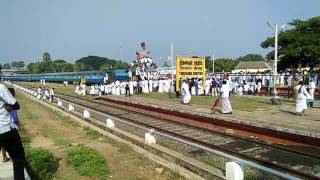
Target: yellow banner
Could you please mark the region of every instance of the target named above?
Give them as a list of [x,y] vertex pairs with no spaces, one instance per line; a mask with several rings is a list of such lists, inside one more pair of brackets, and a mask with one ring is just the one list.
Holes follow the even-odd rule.
[[176,57],[176,90],[179,91],[180,91],[181,79],[186,78],[190,79],[193,78],[201,78],[203,87],[204,89],[205,77],[205,57],[192,58],[188,57]]

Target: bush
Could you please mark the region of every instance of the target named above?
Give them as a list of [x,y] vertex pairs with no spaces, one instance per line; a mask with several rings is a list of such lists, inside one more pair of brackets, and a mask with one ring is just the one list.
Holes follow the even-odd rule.
[[32,180],[33,179],[52,179],[54,174],[55,174],[58,169],[58,163],[57,163],[55,158],[51,152],[45,149],[39,148],[27,148],[25,152],[26,153],[27,167],[28,172],[30,175]]
[[103,157],[96,151],[87,147],[79,146],[81,147],[76,147],[71,149],[67,151],[67,162],[73,165],[79,174],[79,175],[83,176],[98,177],[101,179],[106,179],[109,173],[109,170]]

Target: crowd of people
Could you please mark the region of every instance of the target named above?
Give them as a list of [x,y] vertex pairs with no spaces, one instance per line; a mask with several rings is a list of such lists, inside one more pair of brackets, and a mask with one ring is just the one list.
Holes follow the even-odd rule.
[[[214,75],[208,75],[204,81],[200,78],[185,78],[180,80],[179,83],[180,91],[176,90],[177,95],[183,97],[183,103],[188,104],[190,103],[192,96],[203,95],[217,96],[221,97],[221,105],[225,104],[225,107],[220,109],[229,109],[227,110],[222,110],[223,113],[231,113],[232,111],[229,99],[229,95],[261,95],[261,90],[266,89],[265,93],[272,95],[274,83],[272,74],[216,74]],[[171,83],[171,78],[163,78],[161,79],[155,79],[135,81],[117,81],[101,84],[91,85],[87,94],[86,84],[75,85],[75,93],[78,95],[85,96],[86,94],[95,95],[121,95],[130,96],[134,94],[150,93],[151,92],[165,93],[169,92],[173,83],[175,90],[176,88],[176,82]],[[279,75],[276,81],[277,86],[287,88],[288,93],[288,97],[295,97],[298,101],[303,95],[303,102],[312,101],[314,100],[314,93],[316,89],[320,84],[318,74],[302,74],[284,73]],[[301,108],[297,102],[297,113],[303,115]]]
[[[129,96],[133,94],[140,94],[144,93],[157,92],[161,93],[170,91],[171,84],[171,80],[169,79],[165,79],[161,80],[152,80],[130,81],[117,81],[98,85],[98,84],[90,86],[89,94],[92,95],[124,95]],[[86,86],[85,84],[75,85],[75,94],[85,96],[87,93]]]
[[41,100],[49,99],[50,102],[53,102],[55,93],[54,88],[50,88],[49,90],[44,88],[43,89],[40,87],[38,87],[37,92],[37,98],[38,100],[43,99]]

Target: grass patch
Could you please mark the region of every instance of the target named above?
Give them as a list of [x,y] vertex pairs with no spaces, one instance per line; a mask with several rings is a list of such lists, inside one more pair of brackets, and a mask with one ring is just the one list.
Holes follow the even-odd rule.
[[65,146],[73,143],[74,141],[71,140],[66,138],[60,137],[58,138],[53,138],[53,141],[56,145],[61,146]]
[[96,131],[95,131],[88,127],[84,127],[83,130],[84,130],[87,137],[91,139],[97,139],[103,136],[102,134]]
[[[242,111],[255,111],[259,109],[260,110],[266,110],[275,107],[270,103],[270,99],[265,97],[253,96],[231,96],[230,98],[231,104],[233,108],[234,109]],[[180,104],[181,101],[182,103],[182,97],[171,99],[167,93],[149,93],[147,94],[137,95],[146,98],[157,99],[157,100],[174,102],[178,104]],[[208,96],[192,96],[191,102],[191,105],[197,105],[210,108],[214,101],[215,101],[216,97]],[[288,103],[286,104],[290,104],[292,103]]]
[[55,173],[57,172],[58,168],[58,164],[56,159],[50,151],[45,149],[39,148],[26,148],[25,151],[27,163],[27,169],[30,175],[31,179],[44,179],[44,180],[48,179],[52,179]]
[[81,146],[77,147],[74,147],[67,151],[67,162],[74,166],[79,175],[84,176],[97,177],[101,179],[106,179],[106,178],[110,172],[109,168],[106,163],[103,157],[95,150],[87,147]]

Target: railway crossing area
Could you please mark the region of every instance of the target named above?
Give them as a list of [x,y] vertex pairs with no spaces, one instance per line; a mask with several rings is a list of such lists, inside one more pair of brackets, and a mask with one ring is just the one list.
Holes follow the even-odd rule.
[[[71,86],[67,88],[56,84],[48,84],[48,88],[55,87],[56,92],[54,105],[68,112],[72,112],[87,121],[102,129],[122,128],[130,132],[129,126],[133,126],[133,135],[145,137],[144,133],[150,135],[156,133],[156,138],[150,146],[155,143],[164,144],[178,152],[192,156],[200,164],[209,162],[210,166],[218,159],[210,154],[218,149],[223,150],[220,154],[231,159],[236,159],[246,170],[250,164],[275,175],[280,172],[280,177],[301,177],[311,177],[319,180],[320,174],[317,170],[320,160],[320,123],[319,119],[320,115],[319,106],[317,105],[307,111],[306,116],[295,116],[294,111],[294,104],[289,101],[277,106],[273,106],[267,103],[270,99],[262,97],[243,96],[243,99],[235,98],[230,100],[236,107],[232,114],[228,115],[218,113],[210,115],[210,104],[215,99],[210,96],[203,96],[195,97],[194,102],[189,105],[182,104],[180,98],[170,99],[167,94],[152,93],[128,97],[108,95],[104,96],[92,96],[76,97]],[[209,171],[217,171],[219,179],[223,177],[225,169],[221,170],[204,169],[193,171],[206,179],[213,178]],[[24,85],[25,91],[33,96],[37,85],[30,83],[20,83],[20,87]],[[179,164],[185,168],[196,167],[180,160]],[[169,137],[178,140],[181,145],[176,145],[179,143],[166,142]],[[105,114],[109,114],[115,118],[106,122]],[[308,169],[305,175],[300,172],[304,166]],[[238,153],[243,154],[243,159],[238,159]],[[281,163],[287,163],[292,165],[279,166]],[[255,177],[266,177],[261,174]],[[181,143],[188,140],[187,145]],[[304,164],[310,159],[310,164]],[[291,153],[298,153],[297,157]],[[151,128],[156,130],[148,132]],[[266,167],[258,165],[263,163]],[[110,132],[116,133],[116,129]],[[249,176],[245,171],[245,177]],[[93,118],[99,120],[94,122]],[[242,101],[247,98],[247,102]],[[257,107],[257,103],[262,105]],[[210,151],[205,152],[206,148]]]
[[[290,133],[303,135],[316,137],[320,138],[320,105],[315,105],[315,107],[308,109],[307,116],[296,116],[292,107],[290,104],[279,106],[272,107],[271,105],[267,108],[260,109],[258,108],[252,111],[234,109],[233,114],[229,115],[219,114],[221,113],[210,114],[210,106],[198,105],[199,104],[184,105],[178,101],[167,99],[160,99],[148,98],[144,96],[133,96],[128,98],[121,96],[106,96],[107,99],[113,99],[136,104],[141,104],[147,106],[151,106],[157,108],[161,108],[174,111],[185,113],[189,113],[195,115],[206,117],[218,118],[224,120],[245,125],[250,125],[270,129],[275,129],[279,131],[290,132]],[[263,99],[268,102],[268,97],[259,97],[255,100]]]

